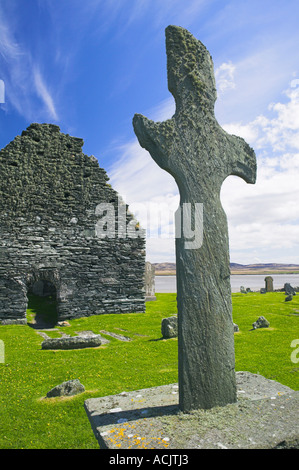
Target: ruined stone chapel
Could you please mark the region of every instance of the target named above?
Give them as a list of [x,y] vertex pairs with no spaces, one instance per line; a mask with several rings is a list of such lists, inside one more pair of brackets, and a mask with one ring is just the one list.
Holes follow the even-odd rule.
[[[145,239],[132,214],[125,210],[125,224],[136,224],[135,237],[129,236],[125,230],[117,231],[120,220],[118,211],[120,195],[107,183],[108,177],[95,158],[82,153],[83,140],[60,132],[59,126],[33,123],[0,152],[0,322],[5,323],[15,322],[26,323],[27,296],[30,291],[42,293],[50,292],[56,296],[58,320],[108,313],[143,312],[145,308],[144,278],[145,262]],[[97,213],[97,206],[103,203],[113,204],[115,208],[115,236],[98,237],[96,227],[102,214]]]

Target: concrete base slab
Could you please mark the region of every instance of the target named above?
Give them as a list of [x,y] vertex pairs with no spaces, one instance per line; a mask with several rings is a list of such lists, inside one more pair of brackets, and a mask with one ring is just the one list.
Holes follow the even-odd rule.
[[229,449],[246,448],[250,449],[261,448],[299,448],[299,393],[279,383],[248,372],[236,372],[238,396],[237,403],[206,410],[199,409],[188,413],[182,413],[178,406],[178,384],[173,384],[129,392],[98,398],[85,400],[85,409],[95,435],[101,449]]

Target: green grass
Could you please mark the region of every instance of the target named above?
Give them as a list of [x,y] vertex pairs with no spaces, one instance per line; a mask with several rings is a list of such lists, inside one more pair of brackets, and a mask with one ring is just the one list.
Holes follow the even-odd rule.
[[[176,313],[176,294],[157,294],[157,301],[146,303],[146,313],[96,316],[70,321],[71,326],[56,329],[71,335],[83,330],[91,330],[97,333],[104,330],[131,337],[132,342],[122,342],[107,336],[111,344],[92,349],[65,351],[41,350],[42,339],[32,327],[20,325],[0,325],[0,339],[5,343],[5,363],[0,365],[0,448],[34,448],[53,449],[98,448],[83,405],[86,398],[116,394],[120,392],[177,382],[177,339],[161,340],[161,319]],[[233,294],[233,319],[239,326],[240,332],[235,334],[236,369],[259,373],[298,390],[299,365],[291,361],[291,342],[299,336],[299,294],[290,302],[284,302],[284,293],[268,293],[264,295],[251,293],[249,294]],[[70,379],[79,379],[86,389],[85,393],[74,397],[66,398],[44,399],[46,394],[53,386]],[[27,317],[29,323],[43,308],[49,320],[55,313],[54,305],[45,299],[32,298]],[[270,323],[269,329],[251,330],[252,323],[262,314]],[[59,337],[58,332],[53,331],[51,337]]]
[[[235,339],[236,370],[247,370],[254,373],[258,373],[270,379],[273,379],[294,389],[299,390],[299,363],[295,364],[291,361],[291,353],[295,350],[290,346],[293,339],[299,339],[299,295],[293,297],[292,302],[285,302],[285,297],[284,293],[269,293],[265,294],[253,293],[247,294],[233,294],[233,318],[240,328],[240,332],[234,335]],[[253,323],[261,315],[265,317],[270,323],[270,327],[256,330],[249,330]],[[297,356],[299,360],[299,352]]]

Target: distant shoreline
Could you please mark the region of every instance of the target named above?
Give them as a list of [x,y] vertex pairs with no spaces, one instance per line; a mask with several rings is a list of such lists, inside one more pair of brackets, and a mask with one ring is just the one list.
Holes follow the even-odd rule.
[[[280,275],[289,274],[299,274],[299,270],[293,271],[287,271],[289,270],[281,271],[261,271],[257,270],[258,271],[233,271],[232,270],[231,275],[277,275],[282,274]],[[176,276],[176,271],[155,271],[155,275],[158,276]]]
[[[244,265],[236,263],[230,263],[230,269],[231,275],[266,275],[289,274],[299,274],[299,265],[295,264],[271,263],[266,263],[252,264]],[[155,268],[155,274],[159,276],[176,276],[176,263],[165,262],[163,263],[152,263]]]

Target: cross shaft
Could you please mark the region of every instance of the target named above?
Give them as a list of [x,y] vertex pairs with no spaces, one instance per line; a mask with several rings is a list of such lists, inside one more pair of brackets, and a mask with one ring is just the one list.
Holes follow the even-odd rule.
[[183,28],[170,25],[166,30],[166,39],[168,86],[176,101],[176,112],[172,118],[163,122],[154,122],[139,114],[135,115],[133,121],[134,130],[141,146],[147,149],[157,164],[175,178],[180,192],[180,208],[186,203],[193,205],[197,203],[203,203],[203,238],[201,247],[187,250],[184,236],[176,238],[179,369],[179,391],[180,407],[184,412],[196,408],[208,408],[225,405],[236,401],[235,364],[230,278],[228,229],[226,216],[220,201],[221,185],[227,176],[236,175],[253,184],[256,177],[256,160],[254,152],[242,138],[228,134],[219,125],[214,114],[216,91],[212,58],[204,45]]

